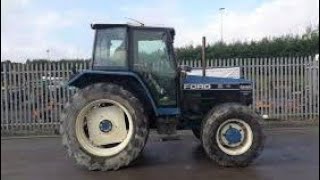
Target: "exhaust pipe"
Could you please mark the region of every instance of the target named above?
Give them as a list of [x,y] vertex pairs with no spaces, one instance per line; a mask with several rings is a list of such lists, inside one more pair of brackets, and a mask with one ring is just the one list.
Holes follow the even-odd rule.
[[205,52],[206,48],[206,38],[204,35],[202,38],[202,64],[201,62],[202,66],[202,75],[203,77],[206,76],[206,59],[205,55],[206,51]]

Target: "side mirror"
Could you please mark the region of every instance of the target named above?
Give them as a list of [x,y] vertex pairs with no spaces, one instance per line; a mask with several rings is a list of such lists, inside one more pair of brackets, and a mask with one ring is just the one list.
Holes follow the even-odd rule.
[[186,65],[182,65],[178,67],[179,71],[186,72],[191,72],[192,68],[192,67]]

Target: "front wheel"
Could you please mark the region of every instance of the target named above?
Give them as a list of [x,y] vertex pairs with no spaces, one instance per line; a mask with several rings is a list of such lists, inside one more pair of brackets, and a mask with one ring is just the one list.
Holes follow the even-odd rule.
[[215,107],[207,116],[204,120],[202,126],[202,143],[206,153],[209,157],[220,165],[229,167],[242,166],[248,166],[253,160],[257,158],[262,151],[264,146],[264,137],[262,129],[259,123],[262,120],[260,116],[253,112],[248,107],[233,103],[227,103]]

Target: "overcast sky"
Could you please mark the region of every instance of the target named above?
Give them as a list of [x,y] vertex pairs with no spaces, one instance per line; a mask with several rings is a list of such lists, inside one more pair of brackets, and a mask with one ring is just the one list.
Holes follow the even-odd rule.
[[1,61],[8,59],[15,61],[25,61],[26,59],[43,58],[47,57],[46,49],[50,50],[50,58],[54,59],[67,58],[90,58],[93,38],[93,33],[89,25],[94,22],[113,23],[125,23],[129,21],[123,17],[133,18],[143,22],[147,25],[166,26],[175,27],[176,33],[175,46],[195,45],[200,44],[202,36],[206,36],[209,43],[218,41],[220,37],[220,16],[218,8],[222,7],[226,8],[223,16],[224,32],[224,38],[226,42],[258,40],[265,36],[270,37],[286,34],[302,34],[308,25],[317,25],[319,21],[319,0],[201,0],[160,0],[156,1],[122,0],[98,0],[92,1],[82,0],[1,0]]

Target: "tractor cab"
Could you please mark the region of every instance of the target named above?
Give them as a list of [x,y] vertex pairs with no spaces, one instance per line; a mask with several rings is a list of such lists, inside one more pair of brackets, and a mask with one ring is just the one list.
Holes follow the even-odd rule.
[[91,27],[96,30],[93,54],[92,70],[133,72],[139,76],[150,91],[150,93],[154,100],[155,105],[158,107],[177,107],[177,65],[174,56],[173,45],[174,29],[170,28],[149,27],[139,26],[133,26],[121,24],[95,24]]

